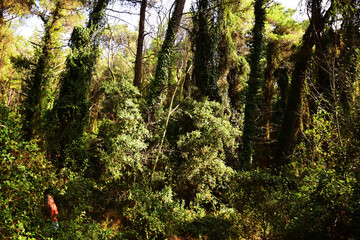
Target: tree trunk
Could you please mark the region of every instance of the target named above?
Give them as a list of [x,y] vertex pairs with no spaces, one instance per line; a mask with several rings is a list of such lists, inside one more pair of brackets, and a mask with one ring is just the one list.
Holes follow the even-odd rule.
[[218,83],[220,75],[219,60],[217,56],[218,54],[220,57],[219,48],[219,39],[220,31],[218,31],[219,25],[219,19],[214,20],[213,15],[219,14],[220,7],[215,5],[214,7],[211,3],[211,0],[198,0],[198,9],[194,19],[194,27],[195,31],[194,43],[195,47],[194,58],[194,68],[193,75],[196,85],[200,91],[199,98],[206,96],[209,100],[214,101],[221,102],[222,100]]
[[160,101],[161,95],[165,85],[165,80],[168,75],[167,72],[169,65],[170,65],[171,55],[173,51],[174,43],[180,24],[185,3],[186,0],[175,0],[175,8],[173,12],[172,16],[169,22],[164,41],[161,49],[158,55],[158,60],[154,80],[153,78],[151,82],[147,100],[149,106],[154,106]]
[[143,48],[144,38],[145,34],[144,33],[145,19],[147,3],[147,0],[142,0],[141,5],[140,13],[139,28],[138,38],[137,45],[137,50],[135,64],[134,86],[140,88],[142,73],[142,64]]
[[259,90],[260,83],[261,73],[260,61],[263,48],[263,36],[265,17],[266,13],[265,11],[264,4],[265,0],[256,0],[254,8],[255,18],[255,24],[252,31],[253,38],[251,51],[250,54],[250,74],[248,84],[248,91],[246,97],[245,113],[243,134],[242,139],[242,159],[241,164],[243,169],[249,169],[251,165],[253,156],[254,144],[254,140],[258,131],[256,124],[256,120],[258,116],[258,105],[257,94]]
[[272,100],[274,89],[275,83],[273,74],[275,70],[275,65],[274,61],[276,57],[276,48],[278,47],[276,43],[274,42],[269,42],[267,52],[267,66],[265,70],[265,83],[263,89],[264,98],[263,105],[264,103],[263,123],[262,125],[264,129],[263,136],[263,140],[266,141],[270,140],[270,121],[272,109]]
[[309,65],[313,53],[312,49],[325,25],[326,22],[329,18],[334,6],[334,2],[333,0],[330,7],[327,11],[324,16],[321,16],[321,0],[312,0],[312,16],[309,27],[307,29],[302,39],[302,44],[295,56],[295,63],[287,104],[285,108],[284,115],[278,141],[278,147],[275,157],[275,165],[279,166],[287,163],[287,158],[293,150],[297,141],[299,135],[301,118],[302,98],[306,76],[306,71]]
[[49,80],[50,76],[49,72],[53,66],[51,66],[52,59],[52,55],[56,55],[56,53],[51,54],[57,48],[53,45],[55,44],[53,37],[56,31],[60,31],[60,28],[56,27],[57,22],[61,19],[61,11],[63,7],[64,2],[58,1],[53,12],[52,13],[50,21],[44,23],[45,25],[45,33],[43,39],[43,46],[35,68],[32,72],[29,81],[29,83],[24,91],[26,96],[24,100],[24,116],[25,116],[23,125],[24,137],[25,141],[30,141],[34,136],[35,130],[39,125],[41,115],[41,111],[43,107],[41,102],[44,96]]
[[[6,48],[7,42],[4,42],[3,45],[1,54],[0,63],[0,101],[4,99],[3,98],[5,94],[5,81],[1,78],[3,77],[2,74],[2,70],[3,64]],[[0,39],[1,41],[1,36]]]
[[99,0],[91,13],[86,27],[75,27],[71,36],[70,42],[71,52],[67,58],[66,65],[66,69],[62,79],[60,79],[61,86],[60,87],[59,99],[55,102],[50,121],[52,122],[47,132],[47,144],[49,157],[54,161],[55,167],[60,168],[67,166],[74,171],[79,171],[84,167],[84,161],[87,157],[87,153],[83,141],[83,135],[85,127],[88,123],[90,103],[88,98],[90,85],[94,68],[99,54],[99,39],[101,30],[104,26],[104,12],[108,4],[109,0]]
[[356,82],[356,78],[358,77],[357,73],[359,70],[359,53],[358,49],[360,44],[360,35],[359,31],[360,25],[359,15],[356,12],[357,4],[355,0],[348,0],[344,2],[344,8],[342,9],[345,13],[344,14],[343,21],[341,29],[343,32],[343,44],[340,50],[340,61],[341,65],[339,73],[340,77],[334,86],[334,89],[336,87],[340,94],[340,102],[344,115],[347,116],[350,114],[351,108],[351,86]]

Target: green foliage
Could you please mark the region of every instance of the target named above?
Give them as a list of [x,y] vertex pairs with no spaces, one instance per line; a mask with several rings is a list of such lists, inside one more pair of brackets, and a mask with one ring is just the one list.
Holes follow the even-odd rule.
[[237,214],[231,209],[222,206],[220,210],[215,213],[207,214],[203,208],[199,204],[195,204],[190,208],[186,208],[182,202],[176,196],[169,186],[159,191],[149,189],[140,185],[134,185],[130,199],[134,202],[134,206],[126,210],[127,215],[132,224],[132,228],[124,231],[124,236],[132,236],[128,239],[164,239],[171,236],[174,237],[179,236],[192,239],[238,239],[240,235],[238,226],[240,219],[237,218]]
[[10,0],[2,2],[1,7],[0,25],[5,25],[7,18],[11,18],[17,15],[18,16],[23,16],[28,14],[32,7],[35,1],[31,0]]
[[36,236],[36,232],[40,231],[40,226],[42,215],[40,211],[41,205],[42,194],[47,184],[51,184],[54,178],[52,166],[46,160],[43,154],[34,142],[21,142],[21,136],[19,116],[9,112],[7,108],[0,105],[0,178],[0,219],[1,223],[0,230],[0,237],[12,239],[30,239]]
[[196,84],[200,91],[202,97],[207,97],[211,100],[221,102],[220,90],[218,84],[220,72],[219,65],[219,52],[220,18],[222,18],[222,10],[219,5],[219,1],[203,0],[199,0],[197,3],[197,10],[194,14],[193,19],[194,24],[193,35],[193,46],[195,50],[194,55],[194,69],[193,74]]
[[185,0],[175,0],[175,7],[172,16],[169,21],[168,26],[164,40],[160,51],[158,54],[158,59],[156,67],[155,75],[153,79],[151,79],[150,87],[147,98],[147,102],[149,106],[153,106],[160,100],[163,89],[165,85],[165,81],[168,75],[168,68],[170,67],[171,59],[174,48],[174,43],[178,29],[180,25],[180,22],[185,2]]
[[[132,31],[127,25],[123,24],[121,25],[115,25],[107,26],[104,30],[102,35],[100,39],[101,43],[100,46],[102,49],[102,55],[107,59],[99,59],[99,62],[103,61],[103,65],[101,70],[108,71],[113,71],[105,74],[111,78],[113,73],[115,78],[124,79],[133,78],[134,75],[132,66],[128,63],[136,60],[133,54],[136,50],[136,41],[137,33]],[[99,70],[96,71],[99,72]]]
[[[27,42],[23,36],[16,35],[16,29],[19,25],[18,21],[15,20],[10,23],[4,24],[0,24],[0,84],[0,99],[1,103],[9,107],[13,110],[19,105],[19,98],[21,91],[22,81],[25,77],[23,76],[28,76],[29,65],[23,64],[23,62],[19,65],[12,60],[17,59],[24,59],[28,57],[32,54],[32,46]],[[28,68],[26,71],[21,71],[25,68]]]
[[98,210],[99,202],[104,201],[103,197],[99,199],[98,192],[94,187],[94,183],[90,178],[86,178],[77,173],[71,172],[67,169],[64,168],[59,174],[59,176],[66,176],[67,180],[65,184],[61,184],[59,189],[53,191],[54,193],[54,198],[58,208],[59,212],[58,220],[59,224],[59,230],[54,231],[52,223],[47,225],[51,228],[44,232],[44,226],[42,229],[45,237],[53,236],[57,239],[114,239],[115,234],[112,228],[106,228],[98,222],[99,216],[95,214]]
[[137,238],[148,239],[161,239],[168,235],[176,234],[176,229],[181,219],[185,214],[181,211],[184,211],[183,206],[173,200],[173,196],[174,194],[170,188],[166,188],[160,191],[153,191],[140,185],[135,185],[131,192],[130,200],[134,202],[134,207],[126,209],[126,214],[133,225],[132,231],[136,232]]
[[[288,78],[294,64],[289,60],[304,27],[292,20],[293,11],[289,11],[276,4],[271,4],[265,15],[265,1],[252,1],[255,5],[255,24],[251,33],[253,18],[251,1],[213,0],[199,0],[192,18],[185,19],[184,28],[192,29],[194,66],[188,44],[190,38],[176,38],[177,26],[181,16],[179,9],[184,0],[177,1],[162,48],[158,54],[163,37],[162,32],[156,36],[146,58],[145,76],[149,76],[157,69],[149,89],[141,89],[149,93],[145,98],[133,84],[132,62],[136,35],[123,25],[110,26],[105,29],[104,9],[108,0],[90,1],[93,9],[86,27],[75,27],[70,40],[70,51],[57,93],[44,91],[50,98],[42,100],[56,99],[53,109],[47,113],[47,121],[40,117],[36,122],[47,127],[47,156],[39,146],[45,146],[41,136],[29,142],[21,138],[21,116],[14,114],[21,109],[14,106],[23,101],[6,89],[18,88],[16,81],[21,74],[27,74],[30,80],[39,75],[43,82],[57,80],[52,73],[58,70],[52,67],[55,51],[48,51],[48,58],[41,60],[42,51],[41,44],[34,62],[14,52],[14,62],[9,62],[11,49],[6,50],[10,43],[10,35],[2,38],[4,28],[0,26],[0,61],[4,60],[0,73],[1,87],[0,128],[0,238],[11,239],[261,239],[357,239],[360,234],[360,187],[359,183],[360,121],[357,59],[358,47],[351,39],[352,14],[338,13],[346,25],[325,23],[327,30],[337,26],[342,29],[335,45],[321,40],[315,48],[326,50],[327,57],[334,53],[335,64],[332,72],[334,105],[321,102],[315,115],[306,104],[300,115],[302,122],[301,137],[287,165],[266,169],[246,168],[242,171],[238,169],[240,134],[243,113],[245,81],[249,78],[246,105],[253,118],[244,128],[243,149],[247,147],[244,139],[256,144],[247,154],[253,151],[276,163],[271,150],[257,141],[260,135],[252,130],[265,113],[276,111],[268,120],[276,124],[282,109],[274,107],[278,98],[285,101]],[[45,189],[51,191],[59,212],[58,219],[59,229],[55,231],[53,222],[45,220],[43,194]],[[260,91],[261,72],[266,60],[261,52],[263,43],[269,43],[268,71],[266,77],[272,92],[268,94]],[[225,94],[227,85],[232,108],[228,108],[226,98],[219,104],[220,88]],[[311,81],[317,68],[315,58],[305,77]],[[269,99],[268,112],[256,104],[261,97]],[[347,62],[339,56],[346,49],[356,52]],[[190,74],[203,84],[200,95],[190,78]],[[345,91],[348,104],[345,110],[339,99]],[[40,1],[41,8],[52,9],[52,2]],[[160,101],[163,93],[173,97],[171,101]],[[268,131],[276,133],[277,125],[270,123]],[[20,71],[10,74],[16,64]],[[188,31],[182,30],[181,37],[188,36]],[[59,37],[55,34],[50,34],[55,40]],[[158,59],[157,66],[154,60],[157,54]],[[89,122],[89,110],[92,118]]]
[[289,213],[293,208],[291,204],[293,200],[291,193],[291,189],[295,187],[293,179],[291,176],[283,173],[275,174],[268,170],[255,169],[248,171],[238,172],[232,180],[231,185],[226,193],[231,205],[238,210],[243,220],[241,227],[244,234],[247,239],[254,235],[258,235],[265,239],[270,238],[277,235],[281,235],[281,231],[285,228]]
[[99,223],[92,220],[84,214],[73,220],[65,222],[66,224],[61,225],[58,231],[56,231],[53,235],[55,239],[62,239],[64,240],[69,239],[80,240],[93,239],[98,240],[119,239],[123,238],[114,237],[115,235],[111,229],[107,230],[102,228]]
[[[224,108],[217,102],[210,101],[198,102],[193,100],[184,103],[183,107],[171,118],[169,128],[169,141],[174,142],[176,151],[176,158],[170,157],[172,164],[170,168],[174,173],[174,181],[176,185],[177,192],[187,201],[192,201],[198,193],[203,194],[203,200],[211,204],[216,200],[212,191],[220,191],[229,181],[233,171],[228,165],[233,165],[232,161],[236,144],[236,139],[239,135],[239,131],[232,127],[227,116],[224,113]],[[173,135],[178,137],[172,140]]]
[[[306,142],[299,144],[295,150],[293,157],[292,169],[299,182],[299,188],[296,194],[298,204],[294,218],[293,224],[289,228],[289,239],[296,233],[300,239],[305,239],[315,237],[324,239],[343,238],[351,239],[358,235],[360,231],[358,226],[359,220],[358,216],[359,202],[357,201],[359,184],[358,177],[356,172],[358,161],[355,156],[352,155],[354,148],[359,150],[359,146],[356,141],[342,140],[340,138],[336,123],[329,113],[322,110],[313,118],[313,127],[305,132]],[[301,229],[302,235],[298,235],[298,229]]]
[[239,218],[237,213],[232,209],[227,209],[225,208],[215,213],[207,214],[203,216],[198,216],[191,221],[187,222],[187,223],[183,228],[186,235],[190,236],[196,239],[209,239],[213,240],[222,239],[240,239],[241,235],[240,226],[241,219]]
[[266,238],[280,237],[282,239],[356,239],[359,233],[359,205],[358,158],[353,155],[353,151],[359,151],[359,143],[353,140],[339,139],[336,123],[329,113],[322,110],[313,118],[312,128],[307,130],[304,135],[305,141],[297,146],[292,156],[291,164],[278,169],[263,170],[257,169],[237,173],[232,180],[226,195],[233,207],[238,210],[244,220],[241,227],[243,233],[248,233],[247,238],[254,234]]
[[[103,92],[105,96],[102,106],[103,108],[101,114],[103,119],[100,124],[97,138],[98,146],[102,146],[96,151],[99,151],[96,161],[100,161],[104,168],[104,173],[103,177],[105,181],[110,181],[115,180],[121,182],[121,184],[131,184],[128,181],[137,177],[138,171],[143,171],[144,158],[143,151],[147,146],[145,142],[148,135],[148,131],[141,116],[137,97],[139,93],[136,87],[134,87],[129,79],[122,79],[121,81],[109,80],[103,84]],[[93,170],[99,171],[98,168]]]
[[300,39],[303,32],[303,23],[299,23],[295,21],[293,17],[296,11],[292,9],[287,9],[283,6],[275,3],[270,6],[267,10],[267,14],[266,18],[267,21],[265,27],[269,35],[268,38],[270,39],[267,41],[279,41],[283,43],[283,44],[288,43],[296,43]]
[[51,106],[53,102],[53,90],[51,86],[55,81],[56,73],[59,69],[58,68],[60,60],[59,56],[61,51],[60,46],[60,39],[61,35],[64,30],[63,24],[65,16],[64,3],[63,1],[56,1],[53,6],[49,17],[43,17],[45,27],[43,36],[39,46],[36,46],[36,49],[34,58],[35,66],[32,67],[25,86],[23,84],[23,92],[25,95],[23,102],[23,107],[22,111],[24,116],[23,122],[24,138],[28,141],[32,139],[39,134],[41,120],[49,106]]
[[65,72],[63,77],[60,81],[61,86],[59,98],[55,103],[49,118],[49,127],[47,131],[47,149],[52,159],[54,159],[58,168],[68,166],[74,170],[78,171],[84,168],[87,157],[83,140],[84,129],[88,122],[90,104],[88,98],[90,83],[99,52],[98,40],[99,38],[99,31],[97,31],[101,24],[104,9],[107,5],[108,1],[99,1],[91,14],[92,18],[89,19],[89,23],[87,27],[75,27],[72,33],[70,41],[71,52],[67,58]]

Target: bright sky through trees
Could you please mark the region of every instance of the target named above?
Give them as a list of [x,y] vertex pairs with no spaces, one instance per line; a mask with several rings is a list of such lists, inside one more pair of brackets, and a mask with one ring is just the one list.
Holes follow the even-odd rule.
[[[37,17],[33,16],[24,20],[24,26],[18,29],[18,34],[22,35],[27,38],[31,36],[35,30],[41,31],[42,27],[42,21]],[[295,20],[301,20],[307,17],[301,4],[303,2],[300,0],[275,0],[282,4],[287,8],[296,9]],[[138,15],[132,15],[128,14],[127,16],[125,13],[123,19],[121,20],[112,19],[113,21],[122,23],[126,23],[132,27],[130,28],[135,28],[137,24]],[[185,12],[190,9],[191,5],[194,0],[186,1],[185,8]],[[163,4],[170,7],[174,0],[162,0]],[[152,23],[156,24],[156,13],[152,10],[153,19]],[[135,11],[138,12],[138,10]],[[114,14],[109,14],[112,15]]]

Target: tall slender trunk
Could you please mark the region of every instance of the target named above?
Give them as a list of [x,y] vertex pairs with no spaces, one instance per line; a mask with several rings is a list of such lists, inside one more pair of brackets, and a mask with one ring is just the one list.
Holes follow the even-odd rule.
[[250,74],[248,84],[248,91],[246,97],[245,113],[244,126],[242,140],[242,159],[241,166],[244,170],[250,168],[252,162],[254,147],[254,140],[258,131],[256,124],[256,119],[258,116],[258,105],[257,94],[260,86],[261,70],[260,61],[263,48],[263,34],[265,22],[265,17],[266,13],[265,11],[264,4],[265,0],[256,0],[254,8],[255,18],[255,24],[252,31],[253,37],[253,41],[250,56]]
[[334,84],[334,88],[336,87],[340,94],[340,102],[344,115],[349,115],[351,108],[351,86],[356,82],[357,74],[359,70],[359,51],[357,51],[360,45],[360,35],[359,31],[360,25],[359,17],[356,13],[356,9],[357,1],[353,0],[348,0],[343,3],[347,5],[345,8],[346,13],[344,13],[343,21],[341,29],[343,32],[343,44],[340,50],[340,57],[341,67],[339,73],[340,77],[338,81]]
[[262,125],[264,129],[263,136],[263,140],[267,142],[270,138],[270,121],[272,109],[272,100],[274,89],[275,83],[273,74],[275,70],[275,65],[274,61],[276,56],[276,50],[277,46],[275,42],[269,42],[267,52],[267,65],[265,71],[265,83],[263,89],[264,98],[263,102],[264,106],[264,112],[262,122],[263,120]]
[[3,77],[2,70],[3,64],[6,48],[7,42],[4,42],[3,44],[0,60],[0,101],[2,100],[4,95],[5,95],[5,83],[3,79],[1,78]]
[[48,86],[47,85],[48,81],[51,76],[49,76],[49,72],[51,67],[52,57],[52,53],[55,49],[54,44],[54,32],[61,30],[55,26],[61,17],[62,1],[57,1],[55,8],[51,16],[51,20],[47,20],[50,22],[45,22],[45,33],[43,39],[43,46],[35,68],[32,72],[29,81],[29,83],[26,87],[25,91],[26,97],[24,100],[24,114],[25,116],[23,125],[24,137],[26,141],[31,140],[34,136],[35,130],[39,125],[39,121],[41,117],[41,111],[43,107],[41,101],[44,96],[44,92]]
[[221,55],[219,52],[220,48],[219,47],[220,32],[218,30],[220,22],[220,16],[215,21],[213,15],[218,14],[220,15],[220,7],[212,5],[210,0],[198,0],[198,9],[194,19],[195,31],[194,43],[195,47],[194,58],[194,68],[193,75],[196,85],[200,91],[199,98],[206,96],[209,100],[221,102],[222,100],[218,83],[220,75],[220,67],[225,68],[222,64],[219,64],[219,59],[218,54]]
[[139,30],[137,44],[137,50],[135,62],[134,86],[138,87],[139,88],[141,84],[142,72],[142,64],[143,50],[143,46],[145,34],[144,30],[145,24],[146,10],[147,4],[147,0],[142,0],[141,5],[140,11]]
[[175,39],[179,28],[182,15],[184,7],[186,0],[175,0],[175,7],[173,13],[169,22],[164,41],[161,49],[158,55],[158,60],[156,68],[155,76],[152,80],[150,84],[150,88],[147,101],[149,106],[154,106],[160,101],[162,92],[164,88],[166,78],[168,75],[167,71],[170,64],[171,56],[173,51]]

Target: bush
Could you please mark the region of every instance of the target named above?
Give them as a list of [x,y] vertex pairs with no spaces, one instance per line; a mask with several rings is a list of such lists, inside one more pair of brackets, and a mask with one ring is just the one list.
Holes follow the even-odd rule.
[[124,79],[119,82],[111,80],[103,84],[103,91],[105,95],[103,103],[102,120],[99,126],[99,131],[95,140],[95,150],[91,155],[93,156],[92,161],[95,167],[92,171],[99,172],[98,164],[102,167],[102,180],[106,182],[116,181],[126,185],[131,184],[139,173],[143,171],[143,164],[144,162],[143,151],[147,146],[145,141],[148,135],[148,131],[145,125],[139,110],[139,104],[137,99],[138,91],[129,80]]
[[170,164],[169,169],[173,170],[173,181],[175,185],[175,189],[182,199],[185,199],[187,207],[190,201],[194,200],[197,193],[201,193],[204,197],[204,201],[209,203],[214,199],[213,194],[219,195],[223,188],[225,188],[233,172],[232,168],[228,166],[233,158],[236,147],[236,139],[239,135],[239,131],[231,126],[229,121],[229,117],[224,114],[224,109],[219,103],[208,101],[200,102],[194,101],[184,102],[184,106],[170,119],[169,132],[169,136],[177,136],[177,139],[168,138],[169,144],[174,144],[175,153],[169,156]]
[[0,107],[0,162],[0,222],[2,223],[0,227],[0,238],[28,239],[37,235],[41,230],[40,228],[43,217],[41,212],[43,192],[49,185],[53,184],[54,174],[54,169],[47,161],[43,152],[39,150],[38,145],[34,142],[23,142],[21,138],[20,121],[17,115],[11,113],[4,107]]
[[164,239],[182,237],[186,239],[239,239],[240,234],[239,229],[240,220],[236,212],[232,209],[227,208],[223,206],[218,211],[209,214],[201,205],[203,201],[200,193],[190,208],[186,208],[184,202],[178,198],[170,187],[166,187],[159,191],[155,191],[142,185],[134,185],[130,197],[134,204],[126,210],[126,214],[131,223],[122,235],[127,236],[132,236],[128,239]]

